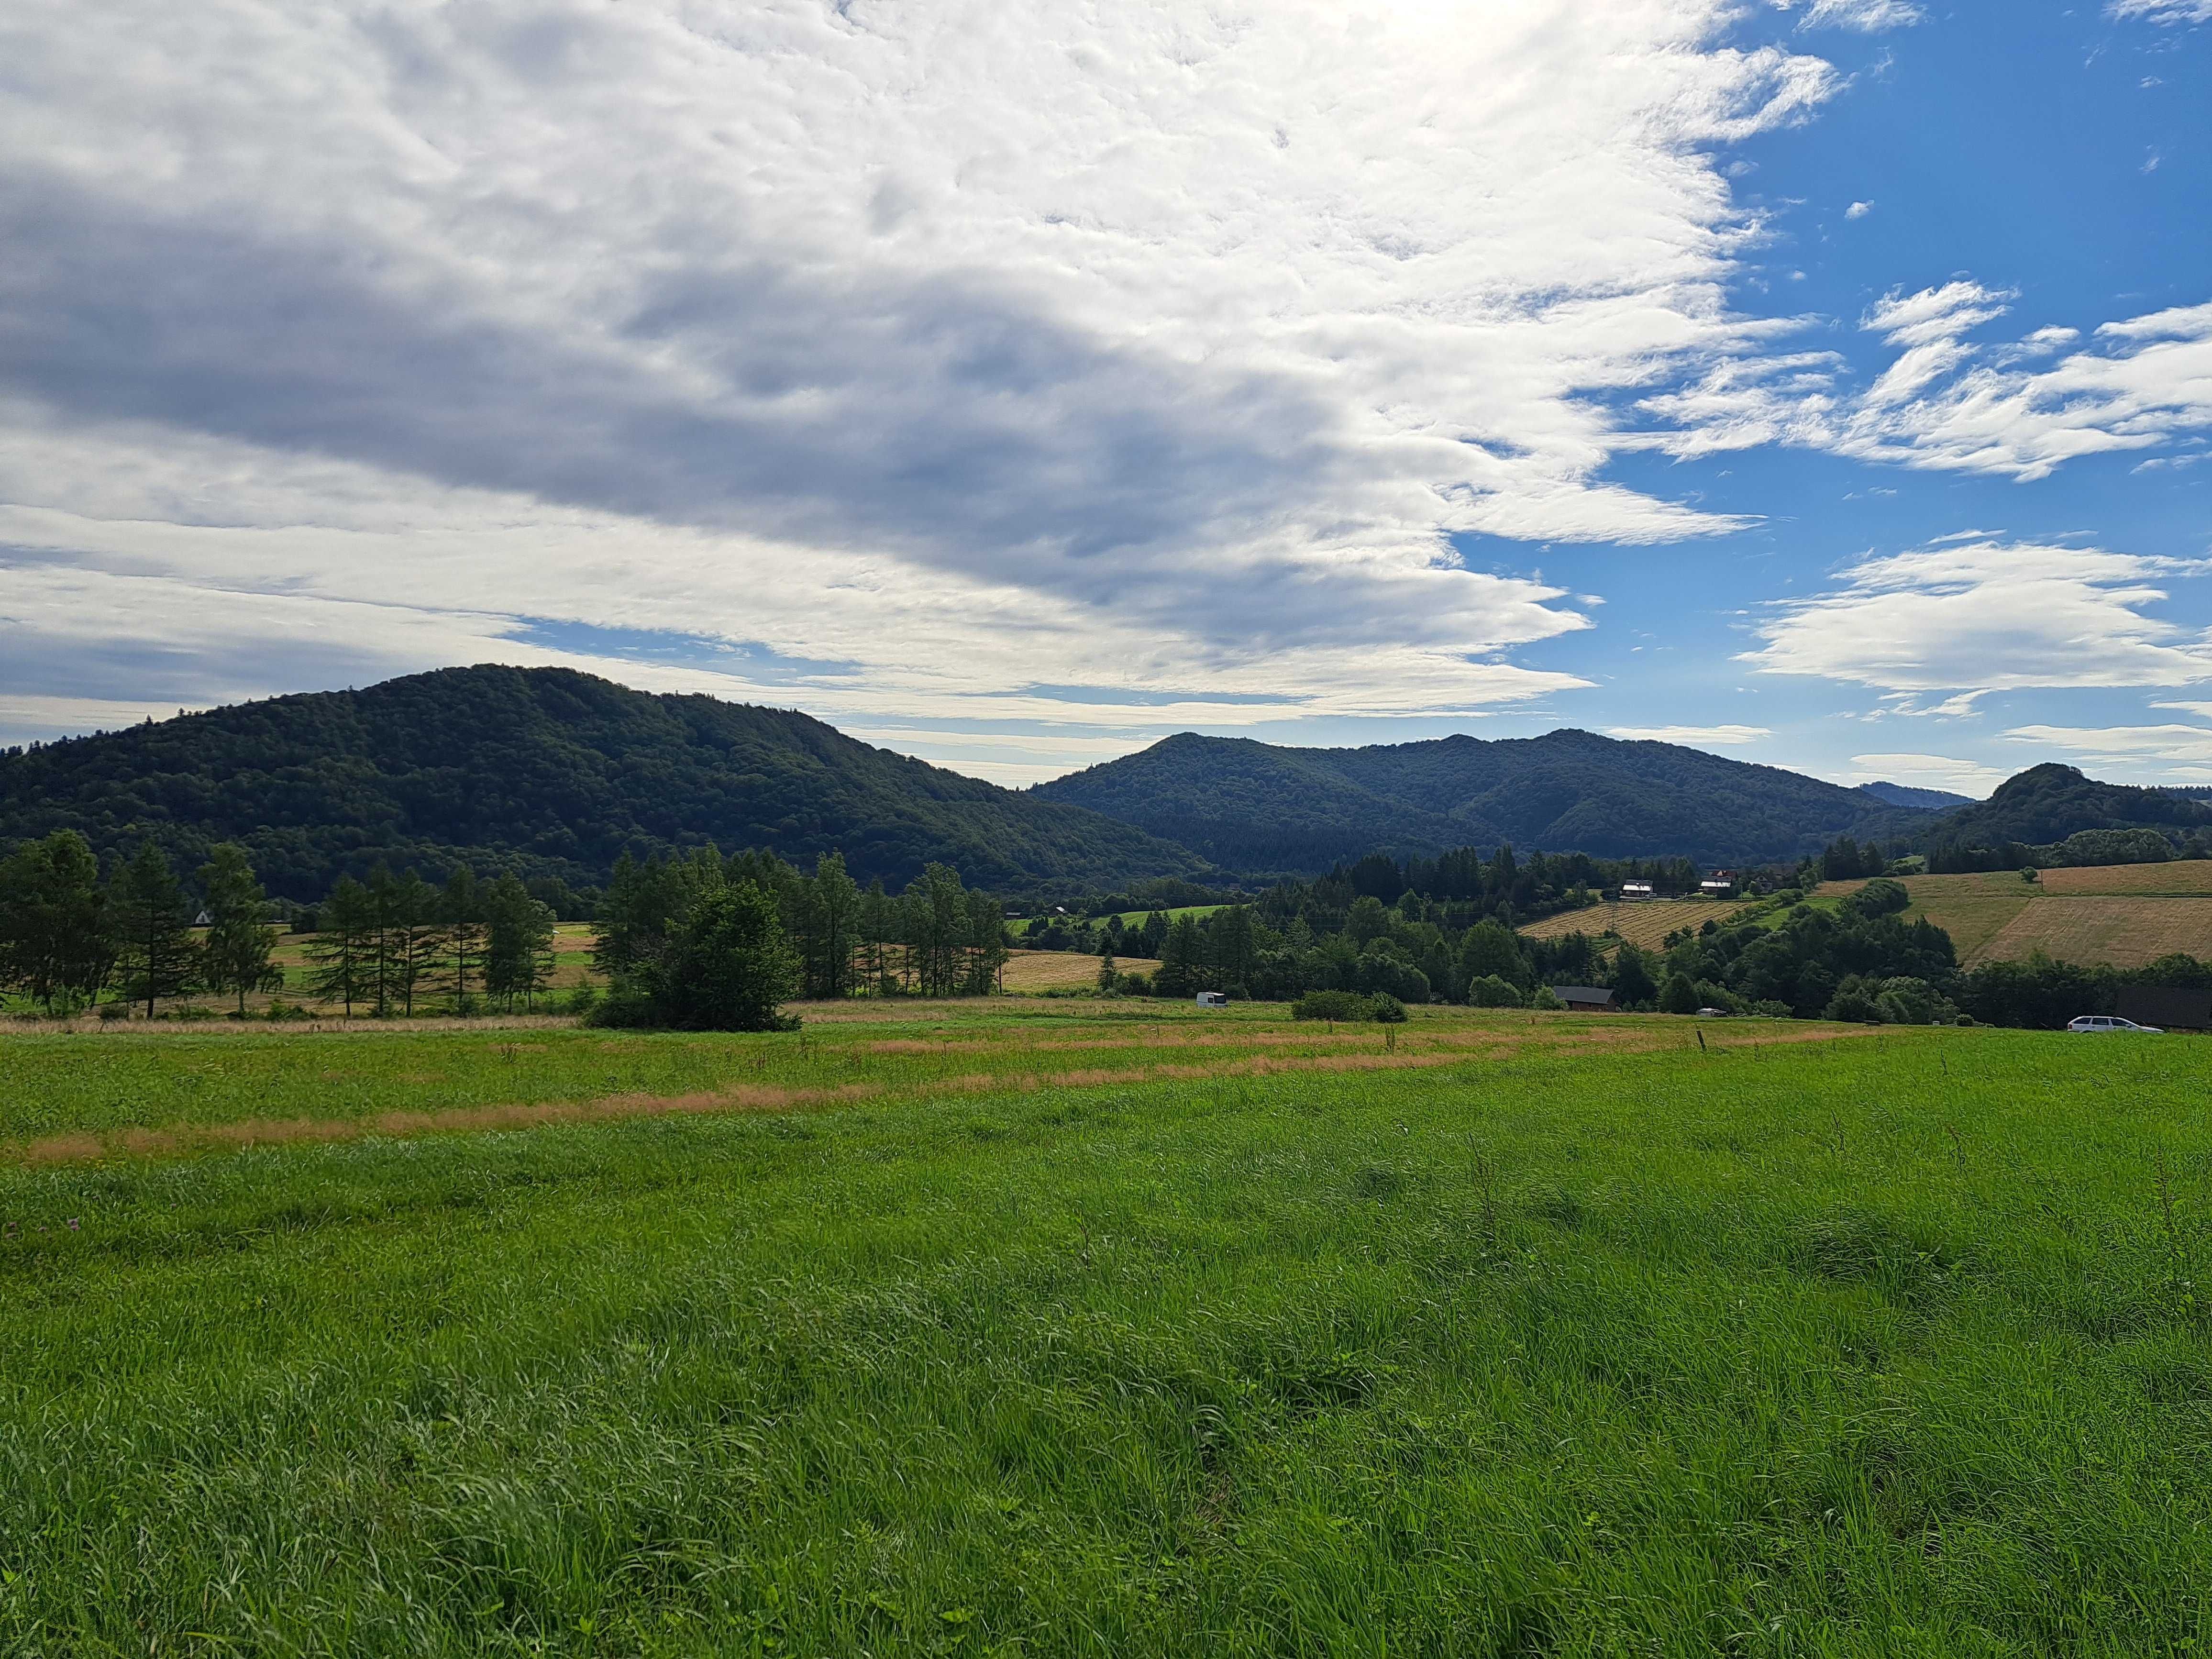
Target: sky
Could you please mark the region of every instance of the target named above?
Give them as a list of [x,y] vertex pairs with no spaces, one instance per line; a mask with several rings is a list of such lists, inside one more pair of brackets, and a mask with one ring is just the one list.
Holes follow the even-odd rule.
[[969,0],[15,0],[0,18],[0,742],[16,743],[460,663],[567,664],[634,685],[801,708],[867,740],[1007,785],[1044,780],[1187,730],[1327,745],[1578,728],[1682,743],[1849,782],[1881,779],[1974,793],[2047,759],[2130,782],[2212,780],[2212,0],[1944,6],[1923,0],[1551,0],[986,4]]

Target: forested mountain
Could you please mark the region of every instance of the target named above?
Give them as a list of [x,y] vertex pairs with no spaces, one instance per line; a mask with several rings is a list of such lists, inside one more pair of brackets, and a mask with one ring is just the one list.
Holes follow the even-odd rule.
[[1466,843],[1579,851],[1606,857],[1688,856],[1711,866],[1792,860],[1844,835],[1890,841],[1919,831],[1935,815],[1779,769],[1745,763],[1671,744],[1619,740],[1565,728],[1536,738],[1484,741],[1463,735],[1425,742],[1339,750],[1300,749],[1182,733],[1133,755],[1041,785],[1030,793],[1123,818],[1234,870],[1313,873],[1378,848],[1425,855]]
[[271,893],[305,901],[320,897],[340,872],[362,874],[380,860],[434,872],[461,861],[589,886],[605,882],[617,857],[718,842],[726,851],[759,846],[799,862],[836,848],[862,883],[880,876],[896,887],[937,860],[992,890],[1097,890],[1203,869],[1193,854],[1109,817],[957,775],[855,741],[808,715],[692,696],[650,696],[569,670],[477,666],[410,676],[360,690],[283,696],[0,756],[0,848],[61,828],[77,829],[105,858],[150,839],[189,871],[224,840],[242,842]]
[[2154,829],[2177,837],[2212,824],[2212,805],[2190,792],[2111,784],[2092,780],[2073,767],[2047,763],[2032,768],[2005,781],[1984,801],[1949,812],[1930,827],[1929,840],[1933,848],[2002,847],[2008,843],[2055,843],[2082,830]]
[[1857,791],[1888,805],[1942,811],[1974,804],[1973,798],[1946,791],[1880,781],[1856,786]]

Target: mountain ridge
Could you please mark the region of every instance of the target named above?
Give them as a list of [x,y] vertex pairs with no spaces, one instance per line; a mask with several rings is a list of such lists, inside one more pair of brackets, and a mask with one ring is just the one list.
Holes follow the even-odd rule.
[[[1533,738],[1480,739],[1463,733],[1409,744],[1312,750],[1180,732],[1146,750],[1033,787],[1030,793],[1091,808],[1176,841],[1225,868],[1310,874],[1376,848],[1430,854],[1455,845],[1498,843],[1613,857],[1681,855],[1713,866],[1794,860],[1841,835],[1890,840],[1917,834],[1936,815],[1784,769],[1650,740],[1624,740],[1566,726]],[[1302,788],[1333,803],[1330,814],[1316,815]]]
[[360,875],[379,860],[436,871],[465,861],[589,886],[603,882],[619,853],[671,852],[715,840],[727,850],[762,845],[796,860],[841,850],[858,879],[908,880],[932,860],[952,864],[970,884],[1006,890],[1112,888],[1153,876],[1203,874],[1203,860],[1121,821],[1003,788],[864,744],[806,714],[695,696],[642,693],[574,670],[483,665],[404,677],[357,690],[291,694],[0,756],[0,846],[62,828],[78,829],[105,857],[150,840],[190,870],[217,841],[241,842],[272,893],[303,901],[319,897],[340,872]]

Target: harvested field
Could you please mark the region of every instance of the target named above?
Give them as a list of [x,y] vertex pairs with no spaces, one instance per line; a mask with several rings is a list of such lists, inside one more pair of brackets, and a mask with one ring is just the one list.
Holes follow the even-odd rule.
[[[2035,887],[2021,880],[2016,872],[1911,876],[1902,879],[1914,902],[1906,914],[1909,918],[1923,917],[1950,935],[1962,966],[1983,958],[1990,945],[2038,896]],[[1854,892],[1866,884],[1863,879],[1823,883],[1815,891],[1815,897],[1830,900]]]
[[2067,896],[2154,896],[2168,895],[2212,897],[2212,860],[2179,860],[2157,863],[2051,869],[2039,872],[2039,884],[2045,893]]
[[[1950,934],[1962,965],[2023,958],[2037,949],[2062,960],[2120,967],[2140,966],[2176,951],[2212,958],[2212,861],[2188,860],[2160,864],[2043,871],[2036,883],[2025,883],[2014,871],[1916,876],[1902,878],[1914,902],[1907,916],[1923,916]],[[1859,889],[1863,881],[1824,883],[1815,896],[1831,899]]]
[[[1084,953],[1016,950],[1009,954],[1002,981],[1004,990],[1015,994],[1034,994],[1048,991],[1066,991],[1096,988],[1100,963],[1099,957]],[[1121,971],[1150,974],[1157,970],[1159,963],[1152,959],[1116,957],[1116,968]]]
[[1605,903],[1549,916],[1522,927],[1518,932],[1529,938],[1555,938],[1578,932],[1595,938],[1609,931],[1642,949],[1658,949],[1668,935],[1686,928],[1694,931],[1711,920],[1724,923],[1747,907],[1744,901],[1695,898]]
[[2182,952],[2201,959],[2212,958],[2212,897],[2140,897],[2046,896],[2035,899],[1981,949],[1978,960],[2021,959],[2037,949],[2062,960],[2124,968],[2142,966],[2166,955]]

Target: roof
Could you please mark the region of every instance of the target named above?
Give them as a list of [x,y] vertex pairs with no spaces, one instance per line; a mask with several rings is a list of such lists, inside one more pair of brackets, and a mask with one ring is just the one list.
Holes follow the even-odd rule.
[[1571,986],[1558,986],[1552,988],[1554,995],[1565,1002],[1585,1002],[1610,1003],[1614,999],[1614,992],[1608,988]]

